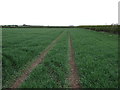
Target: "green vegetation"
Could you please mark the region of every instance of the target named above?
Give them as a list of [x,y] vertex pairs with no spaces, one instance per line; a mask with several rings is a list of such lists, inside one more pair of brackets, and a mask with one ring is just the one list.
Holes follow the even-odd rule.
[[48,55],[47,55],[42,63],[43,64],[38,65],[38,67],[34,70],[33,71],[26,81],[23,83],[21,87],[24,88],[63,88],[68,87],[66,79],[67,78],[69,73],[68,70],[69,65],[68,58],[68,37],[66,33],[65,33],[61,39],[51,51],[49,51]]
[[39,26],[24,25],[19,26],[17,25],[5,25],[1,27],[5,28],[83,28],[92,30],[105,32],[117,34],[120,34],[120,25],[114,24],[112,25],[90,25],[76,26],[41,26],[37,25]]
[[104,33],[100,32],[91,31],[83,29],[74,30],[76,29],[72,30],[71,29],[71,33],[73,37],[73,43],[75,50],[75,56],[76,64],[77,64],[80,77],[80,81],[81,81],[83,87],[88,88],[113,88],[118,87],[118,36],[113,34]]
[[8,80],[13,80],[14,76],[20,73],[20,70],[24,69],[23,67],[27,66],[27,64],[31,63],[31,61],[35,59],[51,42],[60,34],[62,33],[62,30],[50,29],[28,28],[27,29],[23,28],[14,28],[10,29],[8,28],[4,28],[3,31],[3,44],[2,48],[3,52],[2,54],[3,56],[2,60],[3,66],[3,75],[2,73],[3,79],[3,87],[9,85],[6,83],[8,83],[12,82]]
[[80,26],[78,27],[89,29],[96,31],[100,31],[112,33],[116,34],[120,34],[120,25],[98,25],[94,26]]
[[22,73],[22,70],[26,68],[26,66],[30,65],[44,49],[64,31],[66,31],[65,32],[61,38],[56,44],[54,48],[49,51],[42,63],[38,65],[28,77],[26,81],[21,84],[20,88],[62,88],[69,87],[69,82],[67,79],[69,75],[70,71],[69,62],[68,37],[67,32],[68,30],[72,38],[73,46],[75,53],[75,60],[80,78],[80,82],[82,87],[85,88],[117,88],[118,86],[118,36],[119,35],[110,33],[102,32],[98,32],[87,29],[81,29],[86,27],[78,28],[80,27],[74,28],[44,28],[24,28],[20,27],[22,28],[3,28],[2,36],[3,38],[2,52],[3,58],[2,56],[3,70],[3,87],[9,87],[12,82],[17,77]]

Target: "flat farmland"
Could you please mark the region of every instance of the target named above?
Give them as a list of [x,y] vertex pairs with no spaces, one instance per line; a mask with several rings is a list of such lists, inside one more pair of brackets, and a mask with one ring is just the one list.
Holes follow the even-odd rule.
[[86,29],[78,28],[3,28],[2,31],[2,72],[2,76],[3,88],[117,88],[118,86],[118,35],[104,32],[98,32]]
[[73,37],[73,42],[75,51],[75,58],[79,73],[80,77],[80,81],[83,87],[84,86],[86,88],[90,87],[95,88],[104,88],[108,87],[113,88],[118,86],[118,42],[117,35],[106,33],[100,33],[92,31],[80,30],[72,30],[71,33]]
[[52,29],[52,31],[48,29],[35,29],[29,28],[31,29],[20,28],[14,29],[15,28],[11,29],[3,29],[2,36],[3,34],[3,43],[2,47],[3,53],[2,52],[3,58],[2,64],[4,68],[3,69],[3,86],[6,85],[9,80],[13,80],[11,79],[17,76],[14,76],[20,73],[19,70],[21,70],[26,66],[32,62],[32,60],[34,60],[47,46],[53,40],[61,33],[64,32],[61,30],[57,31],[59,30]]

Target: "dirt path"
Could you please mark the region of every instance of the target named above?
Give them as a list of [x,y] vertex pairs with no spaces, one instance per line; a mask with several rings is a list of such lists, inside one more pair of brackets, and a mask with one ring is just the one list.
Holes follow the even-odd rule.
[[70,88],[81,88],[79,81],[79,77],[77,73],[77,68],[75,62],[74,50],[72,44],[72,40],[70,34],[68,34],[69,36],[69,41],[70,55],[70,59],[69,57],[70,61],[71,62],[69,62],[71,70],[70,69],[71,72],[69,78],[68,77],[70,84]]
[[44,50],[38,58],[38,59],[34,61],[31,65],[24,70],[22,75],[16,79],[15,83],[12,83],[14,84],[10,87],[13,88],[19,88],[19,87],[24,81],[24,79],[25,81],[28,76],[29,76],[33,69],[35,69],[37,65],[41,63],[44,58],[47,54],[49,50],[53,48],[55,44],[60,38],[63,34],[64,32],[58,36],[48,47]]

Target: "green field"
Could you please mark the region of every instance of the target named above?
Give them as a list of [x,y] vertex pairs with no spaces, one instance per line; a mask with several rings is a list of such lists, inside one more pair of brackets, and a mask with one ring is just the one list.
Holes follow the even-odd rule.
[[111,87],[111,88],[119,86],[118,85],[118,44],[117,35],[110,34],[106,33],[100,33],[92,31],[80,30],[82,31],[74,30],[74,31],[72,30],[71,32],[73,36],[74,47],[76,52],[75,54],[76,60],[75,58],[78,67],[79,73],[81,80],[80,80],[84,87],[102,88]]
[[21,71],[23,70],[28,66],[32,64],[50,43],[63,33],[63,34],[60,39],[56,42],[55,46],[51,49],[45,57],[42,63],[37,66],[30,74],[27,79],[23,82],[19,88],[66,88],[70,87],[70,82],[68,78],[70,74],[69,55],[70,52],[69,47],[69,37],[68,33],[70,33],[75,54],[75,61],[77,68],[79,78],[80,77],[79,81],[83,89],[84,88],[117,88],[118,86],[118,35],[104,32],[98,32],[86,29],[76,28],[3,28],[2,31],[2,65],[3,69],[2,70],[3,75],[2,73],[3,88],[7,88],[12,86],[11,85],[15,82],[16,78],[20,76],[23,72]]
[[6,84],[10,79],[11,81],[14,76],[15,78],[15,75],[20,73],[19,70],[24,69],[24,67],[28,65],[33,60],[43,51],[41,50],[44,50],[50,42],[56,38],[62,31],[63,33],[63,30],[59,30],[59,31],[55,29],[52,29],[52,33],[51,30],[45,29],[27,29],[21,28],[23,29],[16,28],[18,29],[14,28],[16,29],[3,29],[3,47],[2,45],[3,54],[2,52],[3,58],[3,86],[6,85]]

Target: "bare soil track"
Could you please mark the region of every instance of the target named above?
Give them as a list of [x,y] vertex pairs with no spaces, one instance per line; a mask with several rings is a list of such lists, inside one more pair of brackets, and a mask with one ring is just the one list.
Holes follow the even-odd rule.
[[22,75],[16,79],[15,83],[12,83],[14,84],[10,87],[13,88],[19,88],[19,87],[24,81],[25,80],[26,80],[28,76],[29,76],[33,69],[35,69],[37,65],[41,63],[42,62],[44,58],[47,54],[49,51],[50,50],[54,47],[55,44],[60,38],[63,34],[64,32],[58,36],[48,47],[44,50],[38,58],[38,59],[34,61],[31,65],[24,70]]
[[72,40],[70,34],[68,34],[69,38],[69,42],[70,54],[70,60],[69,65],[70,63],[70,69],[71,67],[70,72],[71,72],[69,78],[68,78],[70,82],[70,88],[79,88],[77,89],[81,88],[79,81],[80,80],[77,73],[77,68],[75,62],[74,50],[72,44]]

